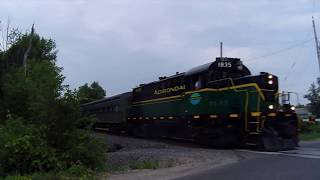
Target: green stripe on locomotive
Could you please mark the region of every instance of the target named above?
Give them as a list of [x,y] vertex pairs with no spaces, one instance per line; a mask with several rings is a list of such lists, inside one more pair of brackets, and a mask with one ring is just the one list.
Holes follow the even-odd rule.
[[263,100],[263,95],[259,91],[260,89],[256,86],[252,86],[248,85],[248,86],[235,89],[229,88],[220,89],[202,89],[198,91],[191,91],[187,92],[180,96],[168,97],[164,99],[157,100],[157,99],[145,102],[137,103],[131,107],[131,116],[148,117],[171,116],[175,117],[180,116],[187,115],[208,115],[212,114],[216,115],[225,116],[232,113],[242,114],[247,111],[247,113],[254,112],[260,112],[262,108],[266,108],[267,106]]

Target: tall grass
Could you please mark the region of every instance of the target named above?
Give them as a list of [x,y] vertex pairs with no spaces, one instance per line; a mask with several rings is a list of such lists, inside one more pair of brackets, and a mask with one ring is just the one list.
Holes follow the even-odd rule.
[[308,141],[318,139],[320,139],[320,126],[319,122],[312,123],[310,122],[302,122],[301,127],[300,139],[303,140]]

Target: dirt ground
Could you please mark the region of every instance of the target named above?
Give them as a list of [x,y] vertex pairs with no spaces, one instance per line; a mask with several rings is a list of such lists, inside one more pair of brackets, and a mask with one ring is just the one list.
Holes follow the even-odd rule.
[[106,159],[107,167],[107,173],[101,176],[101,179],[122,180],[154,180],[171,179],[206,170],[211,168],[218,167],[232,163],[236,163],[241,159],[245,157],[235,150],[230,150],[212,149],[201,147],[190,142],[182,141],[157,139],[153,140],[135,138],[119,135],[98,133],[97,136],[105,138],[108,145],[107,160]]

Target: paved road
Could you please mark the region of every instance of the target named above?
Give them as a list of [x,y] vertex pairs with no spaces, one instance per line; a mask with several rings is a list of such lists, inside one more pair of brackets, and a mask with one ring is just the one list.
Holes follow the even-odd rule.
[[320,141],[316,142],[310,143],[302,143],[300,147],[297,150],[280,152],[276,153],[245,151],[240,151],[240,154],[251,153],[255,154],[253,158],[243,160],[238,163],[223,167],[202,172],[177,179],[178,180],[320,180]]

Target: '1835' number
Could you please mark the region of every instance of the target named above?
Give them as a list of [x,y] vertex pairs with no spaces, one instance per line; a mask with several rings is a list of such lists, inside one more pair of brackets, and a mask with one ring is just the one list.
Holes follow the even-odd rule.
[[219,62],[218,65],[218,67],[227,68],[231,68],[232,66],[231,62]]

